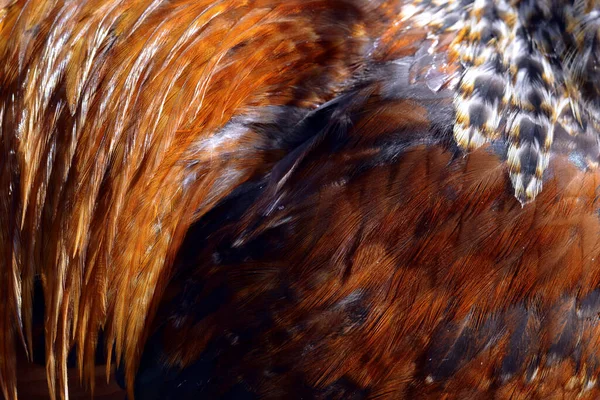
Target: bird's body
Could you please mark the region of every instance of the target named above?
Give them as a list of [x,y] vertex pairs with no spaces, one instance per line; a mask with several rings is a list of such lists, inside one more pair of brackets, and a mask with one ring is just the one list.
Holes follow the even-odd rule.
[[43,285],[46,367],[52,395],[67,396],[66,364],[69,351],[76,347],[78,368],[88,382],[94,375],[98,331],[103,331],[108,360],[123,365],[127,389],[139,399],[228,398],[597,398],[600,394],[600,262],[598,91],[598,6],[592,1],[573,0],[557,8],[559,1],[423,1],[385,0],[75,1],[0,1],[0,255],[0,386],[6,398],[16,398],[14,364],[19,340],[32,349],[33,286],[38,277]]

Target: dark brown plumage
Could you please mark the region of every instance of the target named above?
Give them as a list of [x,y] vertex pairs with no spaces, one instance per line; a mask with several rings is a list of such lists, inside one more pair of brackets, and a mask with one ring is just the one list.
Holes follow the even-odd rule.
[[[596,94],[594,73],[598,52],[594,1],[572,0],[557,12],[555,1],[421,1],[383,0],[59,1],[0,1],[0,236],[0,387],[5,398],[16,399],[16,353],[21,341],[30,354],[40,337],[33,306],[43,301],[44,353],[50,393],[55,397],[68,397],[67,359],[72,352],[80,378],[92,387],[97,369],[97,346],[106,349],[107,371],[116,363],[130,396],[137,399],[232,398],[499,398],[598,397],[600,293]],[[37,281],[43,286],[43,296],[32,296]]]

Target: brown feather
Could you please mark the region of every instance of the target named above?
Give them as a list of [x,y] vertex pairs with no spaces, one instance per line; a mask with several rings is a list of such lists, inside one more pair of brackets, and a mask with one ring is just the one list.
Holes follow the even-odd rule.
[[[94,393],[97,347],[105,347],[107,378],[114,362],[122,367],[128,397],[225,398],[241,393],[260,398],[497,398],[598,397],[600,369],[598,341],[600,229],[595,119],[588,92],[584,116],[570,110],[586,132],[557,127],[556,138],[543,151],[544,163],[534,195],[517,200],[508,174],[519,175],[531,160],[508,156],[513,138],[490,132],[466,155],[454,140],[456,90],[467,100],[474,92],[475,82],[455,86],[465,67],[461,61],[480,65],[488,50],[503,53],[499,43],[463,29],[465,22],[489,21],[484,3],[362,0],[83,0],[0,0],[0,359],[0,387],[6,400],[16,399],[18,341],[33,359],[35,284],[39,279],[43,287],[45,364],[50,398],[69,398],[69,354],[74,350],[79,379]],[[532,58],[546,56],[538,25],[519,30]],[[512,2],[509,13],[494,15],[513,28],[515,13],[551,18],[526,2]],[[475,127],[477,107],[457,119]],[[482,53],[473,61],[469,52],[475,38]],[[567,54],[560,53],[556,64],[566,62]]]
[[43,1],[3,2],[0,26],[2,142],[3,234],[2,303],[2,387],[6,398],[15,398],[14,353],[16,335],[23,330],[32,351],[31,316],[34,277],[41,276],[45,294],[47,372],[51,395],[66,398],[66,356],[74,345],[78,350],[78,366],[86,383],[93,385],[94,357],[99,328],[108,332],[106,345],[110,355],[114,344],[117,362],[126,360],[128,387],[132,387],[139,356],[156,304],[171,273],[170,264],[189,226],[240,184],[268,169],[285,151],[256,132],[227,124],[241,114],[250,117],[266,106],[313,107],[332,97],[360,65],[365,41],[365,20],[359,19],[360,11],[352,1],[175,1],[88,1],[79,2]]

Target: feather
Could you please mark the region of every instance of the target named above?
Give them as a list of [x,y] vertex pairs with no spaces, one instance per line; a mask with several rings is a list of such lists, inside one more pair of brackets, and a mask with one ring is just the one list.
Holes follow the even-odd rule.
[[33,309],[42,301],[32,293],[38,279],[43,286],[43,343],[50,398],[69,398],[69,355],[74,353],[78,379],[94,393],[97,348],[105,348],[107,377],[115,363],[130,398],[440,398],[543,397],[560,392],[567,397],[597,398],[599,369],[597,303],[599,272],[598,164],[600,160],[598,5],[595,0],[440,1],[412,0],[183,0],[0,1],[0,389],[7,400],[17,399],[17,351],[21,341],[30,359],[39,340]]

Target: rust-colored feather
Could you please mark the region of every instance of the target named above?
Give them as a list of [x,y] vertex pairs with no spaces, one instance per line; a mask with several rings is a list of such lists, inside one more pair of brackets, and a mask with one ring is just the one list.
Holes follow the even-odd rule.
[[[107,376],[116,362],[131,398],[421,398],[463,398],[598,397],[600,369],[598,339],[600,230],[598,184],[598,47],[598,2],[573,0],[558,8],[558,1],[284,0],[0,0],[0,305],[0,387],[6,400],[16,399],[17,350],[21,341],[31,360],[37,341],[34,306],[43,303],[43,339],[50,398],[68,399],[69,355],[75,350],[76,376],[94,393],[97,348],[105,348]],[[43,300],[33,294],[41,281]]]
[[128,385],[131,389],[140,353],[157,302],[170,275],[173,258],[189,226],[240,184],[263,172],[286,151],[284,142],[278,143],[247,126],[246,120],[259,124],[265,113],[277,118],[277,107],[313,107],[332,97],[361,64],[365,46],[365,21],[353,1],[116,1],[19,1],[2,3],[0,25],[2,152],[2,294],[2,386],[5,397],[15,398],[14,351],[18,334],[25,334],[28,350],[32,350],[31,315],[34,278],[40,277],[44,286],[47,370],[51,396],[67,397],[66,357],[75,345],[81,378],[93,386],[94,356],[100,328],[106,332],[110,363],[113,346],[117,362],[125,361]]

